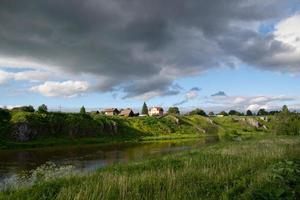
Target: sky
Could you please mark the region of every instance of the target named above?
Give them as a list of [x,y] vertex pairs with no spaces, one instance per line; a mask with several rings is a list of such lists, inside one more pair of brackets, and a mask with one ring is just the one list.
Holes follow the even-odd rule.
[[89,111],[111,107],[125,108],[130,107],[139,112],[144,101],[150,106],[161,106],[165,108],[177,105],[183,112],[196,108],[217,112],[223,110],[235,109],[241,111],[251,110],[256,111],[261,108],[269,110],[280,109],[285,103],[290,109],[300,110],[300,0],[185,0],[155,0],[151,1],[143,0],[88,0],[84,1],[80,0],[29,0],[25,1],[11,0],[1,0],[0,13],[0,107],[12,107],[24,105],[32,105],[36,107],[44,103],[52,110],[77,111],[83,104]]

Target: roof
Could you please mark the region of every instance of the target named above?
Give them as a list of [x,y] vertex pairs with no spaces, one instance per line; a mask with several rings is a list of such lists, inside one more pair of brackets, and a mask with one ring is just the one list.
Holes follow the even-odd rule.
[[161,107],[153,107],[149,109],[156,109],[160,111],[163,111],[163,108]]
[[108,108],[103,111],[105,112],[114,112],[119,110],[116,108]]
[[124,116],[129,115],[132,113],[133,115],[133,111],[130,109],[125,109],[121,111],[119,115],[126,115]]

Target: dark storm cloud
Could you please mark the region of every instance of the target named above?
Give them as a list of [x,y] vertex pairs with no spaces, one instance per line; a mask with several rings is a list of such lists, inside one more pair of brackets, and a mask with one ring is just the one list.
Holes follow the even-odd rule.
[[0,57],[24,57],[45,66],[56,66],[65,72],[91,74],[99,77],[99,84],[97,88],[102,91],[108,91],[119,86],[125,93],[125,98],[134,97],[147,94],[168,95],[178,94],[179,90],[174,88],[173,81],[179,77],[198,74],[211,68],[221,66],[234,66],[234,59],[263,68],[285,70],[283,63],[277,63],[270,59],[275,53],[291,50],[270,36],[264,37],[252,30],[248,29],[248,24],[281,17],[284,4],[284,0],[268,0],[263,2],[255,0],[250,1],[246,0],[167,0],[163,1],[159,0],[148,1],[144,0],[113,0],[109,1],[99,0],[62,0],[28,0],[24,1],[12,0],[2,0],[0,8]]

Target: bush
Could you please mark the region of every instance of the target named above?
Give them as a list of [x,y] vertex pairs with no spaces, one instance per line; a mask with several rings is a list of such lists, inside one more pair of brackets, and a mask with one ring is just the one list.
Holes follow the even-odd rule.
[[203,110],[198,108],[194,110],[190,112],[189,111],[189,115],[196,115],[207,116],[206,112]]
[[300,118],[299,114],[294,112],[290,112],[286,107],[283,107],[283,110],[279,113],[275,114],[275,116],[273,120],[273,128],[276,134],[283,135],[300,135]]
[[0,108],[0,137],[7,133],[8,130],[10,126],[10,122],[11,116],[10,112],[6,109],[4,109]]

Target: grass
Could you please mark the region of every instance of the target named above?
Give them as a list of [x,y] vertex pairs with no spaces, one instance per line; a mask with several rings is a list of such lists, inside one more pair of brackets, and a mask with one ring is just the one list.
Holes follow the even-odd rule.
[[151,158],[127,164],[119,164],[111,166],[83,176],[76,175],[45,181],[41,181],[32,186],[16,189],[8,190],[0,194],[0,199],[93,199],[214,199],[295,199],[299,197],[300,181],[300,137],[278,136],[271,136],[260,136],[240,142],[232,141],[221,142],[189,151],[169,155],[158,158]]

